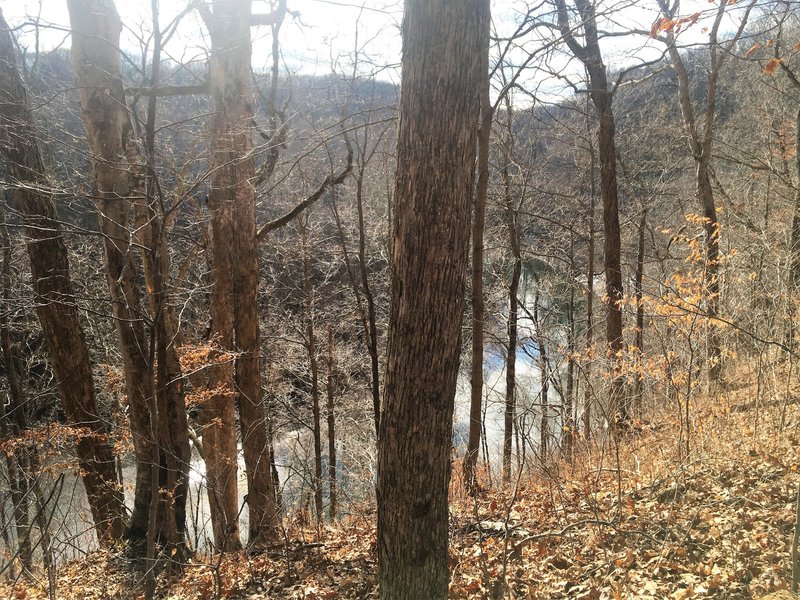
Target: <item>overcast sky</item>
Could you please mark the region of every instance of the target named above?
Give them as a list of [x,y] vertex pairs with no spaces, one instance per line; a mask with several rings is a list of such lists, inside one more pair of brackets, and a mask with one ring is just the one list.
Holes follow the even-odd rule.
[[[295,73],[326,74],[335,68],[339,72],[351,72],[353,51],[357,46],[362,75],[376,73],[382,78],[399,82],[400,26],[402,19],[402,0],[289,0],[289,9],[299,14],[295,17],[288,17],[281,32],[281,48],[286,66]],[[33,22],[39,21],[40,49],[47,50],[61,45],[69,47],[69,21],[65,0],[0,0],[5,17],[12,26],[28,23],[22,30],[21,42],[32,48],[35,41]],[[150,2],[146,0],[115,0],[124,25],[122,46],[127,51],[139,56],[151,30]],[[165,50],[168,56],[177,61],[204,60],[209,45],[199,16],[193,11],[183,19],[177,34],[172,38]],[[657,16],[655,0],[600,0],[600,8],[611,11],[621,4],[629,6],[620,12],[613,12],[613,20],[603,23],[603,29],[616,31],[633,27],[648,30]],[[605,61],[610,68],[630,65],[635,56],[653,58],[661,47],[657,42],[639,36],[628,38],[614,38],[604,43]],[[496,33],[503,37],[513,31],[526,5],[525,0],[493,0],[493,20]],[[702,32],[718,6],[713,0],[683,0],[682,14],[687,15],[700,10],[705,17],[682,37],[700,43],[707,36]],[[258,70],[266,68],[270,60],[270,28],[260,27],[253,30],[253,67]],[[186,6],[190,0],[160,0],[160,23],[163,30]],[[564,54],[551,60],[551,67],[579,78],[584,71]],[[553,36],[549,30],[540,30],[539,36],[533,35],[524,47],[511,56],[513,62],[522,60],[527,53],[542,46],[541,38]],[[265,0],[253,0],[253,13],[270,12],[270,3]],[[735,19],[726,20],[723,30],[733,28]],[[744,2],[730,10],[736,18]],[[557,87],[564,83],[552,82]]]
[[[364,54],[363,61],[370,57],[383,64],[399,62],[400,50],[399,26],[402,18],[402,0],[295,0],[289,3],[289,9],[300,14],[296,17],[288,17],[281,32],[281,42],[284,59],[292,70],[307,73],[329,73],[335,61],[339,70],[350,67],[350,57],[356,43]],[[69,19],[65,0],[0,0],[5,18],[13,26],[40,20],[40,47],[45,51],[61,45],[68,47]],[[142,32],[146,38],[151,30],[150,2],[143,0],[115,0],[124,26],[122,45],[127,52],[140,53]],[[203,57],[208,46],[204,28],[197,14],[193,13],[184,18],[178,31],[165,49],[171,58],[182,61]],[[256,69],[265,67],[269,62],[270,42],[270,27],[254,28],[253,64]],[[187,6],[189,0],[160,0],[160,24],[163,29]],[[35,42],[33,25],[24,28],[22,38],[24,44],[32,48]],[[270,12],[269,1],[253,0],[253,13]]]

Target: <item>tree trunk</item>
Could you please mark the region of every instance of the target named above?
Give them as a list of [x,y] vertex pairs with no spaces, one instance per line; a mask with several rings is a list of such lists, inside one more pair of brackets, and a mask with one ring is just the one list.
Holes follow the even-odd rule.
[[645,235],[647,208],[642,211],[639,229],[637,256],[637,264],[634,284],[636,312],[636,329],[635,333],[637,370],[634,381],[634,396],[636,416],[641,420],[643,407],[643,345],[644,337],[643,333],[644,325],[643,280],[645,245]]
[[34,122],[25,89],[19,75],[9,27],[0,14],[0,145],[10,178],[21,184],[13,190],[13,197],[22,216],[28,239],[27,246],[32,272],[36,310],[47,344],[60,395],[69,423],[77,428],[86,428],[89,433],[78,437],[77,454],[90,508],[101,543],[107,545],[120,538],[124,530],[125,511],[122,492],[116,471],[113,450],[107,439],[109,425],[101,417],[96,404],[90,358],[74,297],[70,275],[67,252],[38,145]]
[[[269,457],[269,426],[261,391],[260,329],[258,309],[259,270],[255,216],[255,190],[252,184],[255,174],[252,152],[252,102],[250,20],[251,0],[233,0],[215,4],[208,24],[211,35],[212,47],[209,75],[214,112],[212,120],[212,170],[209,209],[211,215],[213,268],[212,317],[213,331],[225,349],[238,351],[235,367],[235,380],[241,423],[250,520],[249,543],[258,545],[279,539],[281,532]],[[238,525],[233,524],[236,519],[236,436],[232,402],[224,403],[221,397],[215,408],[221,414],[223,426],[219,432],[224,464],[218,464],[218,471],[226,486],[221,498],[226,520],[236,531],[233,547],[238,546]],[[224,385],[230,381],[230,368],[221,366],[215,375],[215,383]]]
[[364,170],[362,166],[357,179],[356,200],[358,214],[359,232],[359,267],[361,278],[361,282],[367,305],[368,345],[368,351],[370,355],[371,373],[371,390],[373,402],[373,411],[375,426],[376,440],[380,431],[380,380],[377,323],[375,302],[370,285],[366,260],[366,237],[363,204],[363,186]]
[[611,361],[611,384],[608,411],[611,419],[617,426],[628,419],[628,409],[624,397],[624,378],[621,372],[621,355],[623,348],[622,308],[623,294],[621,264],[621,248],[619,219],[614,116],[612,106],[613,95],[610,89],[599,43],[594,0],[575,0],[575,5],[580,15],[584,44],[578,44],[569,20],[565,0],[556,0],[559,27],[566,43],[572,52],[585,66],[589,79],[590,95],[599,121],[598,138],[598,155],[600,163],[600,183],[603,205],[604,259],[606,286],[606,337],[607,353]]
[[506,364],[506,392],[504,416],[503,457],[502,476],[504,482],[509,482],[511,473],[512,444],[516,415],[516,357],[518,338],[518,314],[519,302],[518,297],[522,266],[519,230],[512,195],[509,167],[511,159],[512,131],[512,107],[506,95],[506,112],[507,120],[503,142],[500,149],[501,155],[501,176],[503,184],[506,218],[512,262],[512,273],[509,288],[509,308],[507,329],[508,333]]
[[546,462],[548,454],[549,432],[549,389],[550,377],[546,346],[544,339],[543,327],[539,317],[539,292],[537,288],[534,300],[534,307],[533,318],[539,358],[541,392],[540,394],[541,414],[540,437],[540,458],[543,464]]
[[403,33],[402,85],[397,152],[392,285],[385,395],[378,456],[378,545],[382,599],[445,599],[448,595],[448,506],[453,410],[459,361],[470,222],[470,195],[473,187],[477,124],[480,103],[481,55],[489,44],[485,34],[489,3],[484,0],[406,0]]
[[118,343],[123,362],[136,466],[136,481],[133,509],[126,534],[132,541],[143,541],[148,525],[148,510],[151,493],[151,465],[157,463],[158,457],[149,407],[153,394],[153,381],[148,362],[148,344],[145,333],[135,264],[133,259],[129,227],[132,200],[143,193],[141,177],[141,164],[130,164],[129,157],[135,154],[132,126],[126,105],[121,75],[119,41],[122,25],[113,3],[98,2],[94,0],[68,0],[72,33],[71,60],[76,83],[80,91],[83,120],[89,144],[94,178],[93,188],[105,253],[106,275],[112,301],[112,311],[118,336]]
[[306,308],[305,320],[306,348],[308,356],[311,379],[312,417],[314,456],[314,471],[313,486],[316,519],[318,523],[322,523],[324,517],[323,508],[321,424],[319,389],[319,374],[314,323],[314,308],[313,291],[310,279],[308,237],[307,224],[301,222],[303,262],[303,284]]
[[472,332],[470,417],[468,439],[463,468],[463,480],[468,493],[473,495],[477,492],[476,469],[480,442],[484,379],[483,378],[485,305],[483,283],[483,276],[485,216],[488,192],[489,168],[489,148],[494,110],[491,103],[488,58],[488,47],[481,57],[481,67],[482,71],[480,107],[481,120],[478,135],[477,180],[474,196],[474,210],[472,228],[472,267],[471,280]]
[[792,293],[797,293],[800,289],[800,108],[798,108],[796,119],[795,162],[796,175],[794,209],[792,224],[790,256],[791,256],[790,267],[790,277]]
[[[583,424],[584,439],[588,442],[591,438],[591,411],[592,395],[591,374],[593,362],[594,326],[593,312],[594,302],[594,279],[595,245],[594,224],[596,185],[594,144],[590,138],[589,142],[590,156],[590,167],[589,171],[590,187],[588,233],[587,280],[586,329],[586,359],[584,367],[585,380]],[[587,114],[587,129],[589,127]]]
[[334,347],[333,328],[329,324],[328,329],[327,381],[326,387],[327,395],[326,411],[327,416],[328,454],[329,511],[331,521],[336,520],[337,506],[337,477],[336,473],[337,469],[335,425],[334,402],[334,381],[333,377],[334,369]]
[[[27,426],[26,409],[26,400],[13,352],[8,315],[11,311],[9,304],[10,299],[12,248],[7,228],[4,223],[0,228],[2,239],[2,297],[5,307],[0,313],[0,345],[5,373],[8,383],[8,406],[11,411],[6,412],[6,403],[0,400],[0,436],[6,441],[12,435],[18,435]],[[25,577],[30,578],[33,574],[33,550],[30,532],[29,489],[28,478],[30,474],[26,472],[26,460],[24,454],[28,452],[27,445],[4,451],[11,496],[13,525],[16,534],[20,563]],[[8,550],[13,550],[8,541],[6,541]],[[0,220],[5,221],[4,215],[0,215]]]
[[[723,65],[740,39],[757,0],[751,0],[745,8],[735,33],[723,44],[718,43],[718,34],[729,3],[725,2],[718,3],[714,20],[709,33],[707,78],[705,95],[704,120],[703,127],[699,124],[692,99],[692,93],[687,69],[676,43],[675,32],[670,29],[666,31],[666,46],[675,72],[678,85],[678,102],[684,124],[688,145],[696,166],[696,193],[704,220],[706,252],[705,276],[706,310],[708,319],[706,353],[709,380],[718,381],[722,374],[722,355],[716,320],[719,312],[719,244],[720,226],[716,212],[710,174],[710,162],[712,153],[718,79]],[[674,19],[679,8],[679,3],[670,4],[667,0],[657,0],[664,18]]]
[[[575,418],[573,414],[575,403],[575,353],[576,349],[575,328],[575,288],[571,285],[567,314],[567,372],[566,391],[564,403],[562,435],[563,439],[562,447],[565,458],[570,462],[572,457],[575,433]],[[570,245],[570,266],[569,271],[571,279],[575,277],[574,258],[574,240],[571,234]]]

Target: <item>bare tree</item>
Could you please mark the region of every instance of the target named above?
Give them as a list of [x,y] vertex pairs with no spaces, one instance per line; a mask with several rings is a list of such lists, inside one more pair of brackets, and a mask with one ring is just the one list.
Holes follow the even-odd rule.
[[[619,356],[623,349],[622,309],[623,295],[621,263],[621,250],[616,160],[615,123],[612,105],[613,91],[609,82],[599,43],[595,0],[574,0],[574,10],[577,14],[578,25],[572,24],[566,0],[554,0],[557,11],[558,26],[562,36],[569,49],[583,64],[588,74],[589,92],[599,120],[598,139],[598,150],[600,166],[600,185],[603,204],[604,258],[607,297],[606,332],[607,351],[611,356],[613,368],[609,406],[609,412],[614,419],[627,420],[629,411],[624,399],[624,381],[619,369]],[[578,41],[577,34],[583,38],[583,45]]]
[[[463,300],[469,233],[469,209],[474,173],[476,132],[480,106],[481,58],[488,44],[486,21],[489,17],[489,3],[484,0],[456,3],[445,0],[406,0],[403,33],[403,61],[396,180],[392,295],[386,374],[386,388],[378,456],[378,546],[382,598],[448,598],[448,491],[453,408],[460,349]],[[442,107],[447,107],[448,116],[443,118]]]
[[55,191],[49,180],[43,164],[33,117],[24,85],[20,77],[9,27],[0,13],[0,146],[13,187],[13,195],[17,208],[23,216],[28,238],[27,247],[30,261],[35,294],[36,310],[49,350],[52,367],[58,381],[59,392],[69,423],[78,429],[77,454],[90,507],[101,543],[109,544],[120,537],[124,530],[125,510],[111,446],[107,440],[108,426],[99,413],[95,397],[91,363],[74,296],[65,241],[56,214],[53,198]]

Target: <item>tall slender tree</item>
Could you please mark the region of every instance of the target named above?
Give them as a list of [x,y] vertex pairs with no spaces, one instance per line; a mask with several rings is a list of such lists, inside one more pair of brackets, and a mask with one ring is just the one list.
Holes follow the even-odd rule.
[[[618,198],[617,171],[616,131],[613,107],[613,90],[610,84],[600,48],[596,14],[596,4],[594,0],[573,0],[578,25],[573,24],[566,0],[555,0],[558,26],[564,41],[572,54],[582,62],[588,74],[589,94],[593,102],[599,123],[598,132],[598,152],[600,167],[600,185],[603,207],[604,256],[606,292],[606,338],[607,350],[612,362],[612,377],[609,401],[609,414],[612,419],[623,421],[628,419],[628,410],[624,397],[624,381],[620,371],[620,355],[623,349],[622,305],[623,297],[621,262],[621,247]],[[578,42],[578,35],[583,38],[583,43]]]
[[67,248],[56,212],[53,190],[42,160],[34,119],[23,82],[20,76],[9,26],[0,12],[0,152],[5,160],[7,172],[14,185],[12,196],[19,211],[23,216],[34,289],[36,311],[47,345],[59,392],[68,421],[78,432],[77,453],[90,508],[102,544],[109,544],[121,536],[125,527],[125,511],[122,492],[115,465],[113,450],[108,440],[108,423],[102,418],[96,402],[91,362],[75,299],[68,258]]
[[[736,31],[730,39],[723,43],[719,41],[720,29],[724,17],[732,2],[720,1],[714,14],[714,18],[709,31],[707,76],[704,100],[701,111],[696,108],[688,69],[680,52],[674,27],[666,27],[662,37],[657,26],[652,35],[665,42],[675,74],[678,86],[678,103],[681,113],[688,146],[695,164],[696,194],[704,221],[705,245],[705,284],[707,297],[706,310],[709,320],[707,347],[707,362],[709,379],[718,380],[722,372],[722,351],[715,321],[719,312],[720,225],[717,213],[712,183],[711,162],[714,138],[719,78],[722,69],[742,35],[756,0],[751,0],[746,6]],[[680,0],[670,3],[665,0],[657,0],[662,14],[662,23],[677,22],[681,9]]]

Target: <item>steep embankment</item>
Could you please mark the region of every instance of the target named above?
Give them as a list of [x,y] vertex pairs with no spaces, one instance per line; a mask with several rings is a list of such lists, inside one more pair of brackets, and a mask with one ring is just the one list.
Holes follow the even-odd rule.
[[[451,562],[453,598],[498,598],[503,596],[517,598],[754,598],[787,587],[791,571],[789,552],[800,461],[800,412],[794,395],[757,399],[754,384],[720,392],[716,397],[696,396],[691,407],[690,459],[678,461],[681,431],[669,407],[658,410],[650,423],[627,435],[617,447],[611,441],[580,450],[573,464],[554,464],[522,478],[508,490],[486,489],[474,503],[453,485]],[[287,523],[292,544],[262,556],[231,555],[220,562],[208,556],[189,567],[181,578],[165,581],[160,593],[167,598],[377,598],[374,544],[374,512],[367,506],[361,514],[351,514],[338,524],[318,532],[309,522],[307,512],[296,512]],[[66,566],[58,575],[58,598],[138,598],[134,583],[143,576],[123,556],[98,553]],[[36,586],[0,587],[0,596],[23,598],[46,597]]]

